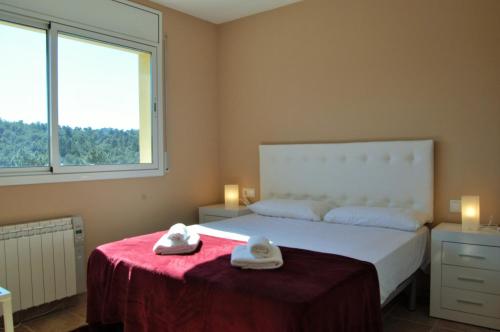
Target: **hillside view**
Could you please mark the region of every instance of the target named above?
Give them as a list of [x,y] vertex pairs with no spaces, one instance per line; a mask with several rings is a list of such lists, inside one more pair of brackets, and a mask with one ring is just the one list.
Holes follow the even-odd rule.
[[[134,164],[139,163],[139,130],[124,130],[108,128],[97,129],[62,126],[59,130],[59,139],[61,164],[66,165],[126,164]],[[28,124],[21,121],[12,122],[0,119],[0,167],[22,167],[49,166],[49,152],[48,125],[39,123]]]

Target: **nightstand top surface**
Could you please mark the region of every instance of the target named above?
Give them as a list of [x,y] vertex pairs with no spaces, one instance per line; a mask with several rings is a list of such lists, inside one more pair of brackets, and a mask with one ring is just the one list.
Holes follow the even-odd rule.
[[224,204],[214,204],[216,205],[203,206],[199,208],[199,213],[206,215],[224,217],[229,218],[236,217],[244,215],[251,213],[250,209],[248,207],[240,205],[235,209],[226,209]]
[[462,225],[458,223],[442,223],[432,229],[432,234],[433,238],[435,238],[447,241],[453,241],[471,243],[475,243],[479,244],[488,245],[500,246],[500,232],[495,230],[487,229],[482,229],[475,231],[462,231]]
[[241,205],[234,209],[226,209],[224,204],[213,204],[215,205],[210,205],[199,207],[199,219],[200,223],[202,223],[219,220],[237,217],[245,215],[252,213],[248,207]]
[[446,232],[462,233],[466,234],[489,235],[498,235],[500,238],[500,232],[495,230],[482,228],[476,231],[463,231],[462,229],[462,225],[459,223],[451,223],[443,222],[438,225],[431,230],[435,231]]
[[220,203],[222,204],[216,204],[204,206],[203,206],[199,208],[208,209],[214,209],[230,211],[243,211],[248,209],[249,208],[243,205],[239,205],[237,209],[226,209],[224,203]]

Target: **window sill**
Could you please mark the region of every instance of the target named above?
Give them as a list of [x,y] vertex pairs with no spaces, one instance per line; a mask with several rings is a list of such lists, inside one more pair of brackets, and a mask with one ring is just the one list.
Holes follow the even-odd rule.
[[8,175],[0,176],[0,186],[24,185],[31,184],[56,183],[82,181],[109,180],[114,179],[142,178],[143,177],[156,177],[165,175],[165,170],[161,169],[156,169],[154,170],[144,170],[122,171],[97,172],[81,173],[55,174],[49,172],[35,175]]

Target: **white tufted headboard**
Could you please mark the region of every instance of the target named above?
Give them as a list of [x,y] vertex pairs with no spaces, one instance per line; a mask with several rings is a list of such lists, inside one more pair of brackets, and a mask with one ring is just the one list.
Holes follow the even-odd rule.
[[428,140],[420,141],[399,141],[327,144],[260,145],[260,181],[261,199],[280,198],[327,200],[337,206],[354,205],[410,208],[426,215],[430,222],[433,218],[433,141]]

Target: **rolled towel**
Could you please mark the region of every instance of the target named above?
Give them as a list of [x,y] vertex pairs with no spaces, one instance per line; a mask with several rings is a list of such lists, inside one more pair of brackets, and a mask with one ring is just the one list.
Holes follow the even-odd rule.
[[257,258],[267,258],[271,256],[273,251],[273,248],[270,242],[266,237],[262,236],[252,236],[248,239],[247,246],[253,256]]
[[162,255],[181,254],[194,252],[197,248],[199,244],[200,240],[200,236],[196,233],[191,231],[187,231],[188,233],[187,240],[183,243],[179,243],[179,241],[173,241],[168,237],[168,233],[164,234],[154,245],[153,250],[156,254]]
[[170,227],[170,228],[167,234],[167,236],[170,240],[178,242],[186,242],[187,240],[188,234],[186,226],[182,223],[177,223]]
[[276,245],[271,245],[271,256],[267,258],[256,258],[251,254],[246,245],[240,245],[242,246],[237,246],[233,249],[231,257],[231,265],[245,269],[254,269],[258,270],[265,269],[275,269],[280,267],[283,265],[283,261],[280,249]]

